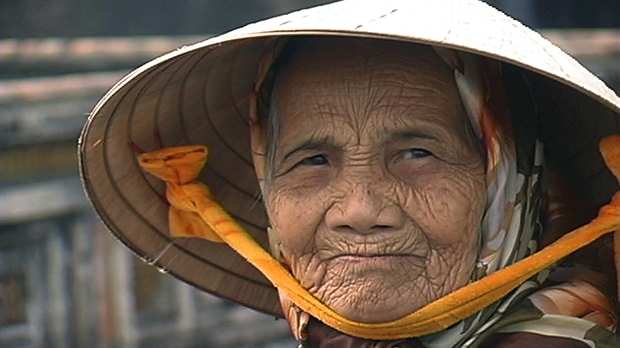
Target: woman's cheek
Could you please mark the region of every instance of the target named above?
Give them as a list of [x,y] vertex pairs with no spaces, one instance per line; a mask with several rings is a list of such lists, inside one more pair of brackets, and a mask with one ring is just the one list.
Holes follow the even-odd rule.
[[439,164],[437,159],[429,158],[422,158],[424,159],[412,160],[403,160],[397,161],[388,165],[388,171],[395,177],[409,186],[413,188],[419,187],[421,183],[420,180],[424,180],[428,175],[436,173],[438,170]]
[[[461,239],[467,242],[477,241],[481,228],[481,223],[483,215],[485,198],[484,194],[485,190],[483,186],[477,189],[474,187],[473,189],[463,193],[459,191],[453,195],[458,199],[454,200],[453,205],[454,215],[458,216],[458,220],[452,220],[455,221],[460,221],[460,223],[454,225],[452,229],[454,233],[451,238],[457,240]],[[445,237],[449,240],[451,237]],[[458,186],[454,189],[457,190]],[[469,185],[463,185],[466,187]]]
[[463,243],[471,245],[471,240],[475,239],[473,235],[478,233],[483,212],[485,188],[483,182],[470,172],[450,170],[437,170],[432,172],[420,173],[408,181],[407,185],[411,191],[406,206],[407,213],[422,230],[432,245],[448,247]]
[[295,176],[274,180],[267,202],[268,209],[272,226],[272,233],[275,233],[280,244],[280,251],[283,257],[282,261],[287,264],[295,277],[301,282],[303,286],[311,290],[316,288],[322,284],[326,268],[326,264],[320,260],[316,243],[317,230],[320,228],[330,195],[330,188],[325,185],[310,185],[296,181],[300,178],[289,180]]
[[333,175],[334,169],[328,165],[315,166],[307,165],[298,165],[279,175],[276,175],[272,180],[272,186],[280,191],[281,194],[305,197],[315,195],[316,191],[315,190],[324,186],[330,181]]
[[314,238],[323,214],[321,210],[323,206],[321,196],[317,190],[311,190],[312,194],[302,194],[306,189],[301,189],[298,187],[294,189],[284,186],[274,186],[271,191],[268,203],[268,210],[272,229],[272,233],[276,233],[280,244],[280,248],[284,256],[290,260],[299,256],[312,253],[315,248]]

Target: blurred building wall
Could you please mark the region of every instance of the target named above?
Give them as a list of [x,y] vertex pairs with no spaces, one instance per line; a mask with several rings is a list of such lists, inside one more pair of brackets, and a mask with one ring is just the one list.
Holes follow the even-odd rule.
[[[0,38],[111,36],[216,34],[247,23],[300,8],[330,2],[325,0],[124,0],[3,0],[0,4]],[[585,28],[620,28],[620,7],[617,0],[488,0],[486,1],[532,27],[561,28],[573,27]]]
[[175,35],[217,34],[248,23],[301,8],[331,2],[326,0],[145,0],[15,0],[3,0],[0,4],[0,38],[59,37],[108,36]]

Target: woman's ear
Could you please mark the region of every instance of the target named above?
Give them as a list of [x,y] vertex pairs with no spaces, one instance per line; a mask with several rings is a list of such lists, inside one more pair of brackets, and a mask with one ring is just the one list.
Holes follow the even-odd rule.
[[281,262],[282,262],[281,245],[280,241],[277,235],[273,230],[271,227],[267,227],[267,231],[269,244],[269,250],[271,255],[277,260]]

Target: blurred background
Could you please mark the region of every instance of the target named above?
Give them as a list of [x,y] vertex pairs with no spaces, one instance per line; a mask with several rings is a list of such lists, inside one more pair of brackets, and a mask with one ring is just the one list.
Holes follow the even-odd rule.
[[[77,172],[76,142],[87,115],[104,92],[131,69],[153,58],[176,48],[260,19],[327,2],[315,0],[1,0],[0,5],[0,347],[296,347],[284,322],[221,300],[197,290],[145,264],[114,240],[94,215],[84,196]],[[491,4],[532,27],[542,29],[542,34],[569,52],[618,92],[620,88],[620,6],[616,0],[488,0]]]

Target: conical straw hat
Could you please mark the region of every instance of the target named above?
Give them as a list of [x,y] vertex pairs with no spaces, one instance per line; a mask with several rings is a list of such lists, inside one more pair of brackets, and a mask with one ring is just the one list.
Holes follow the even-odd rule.
[[566,54],[534,32],[482,2],[472,0],[434,1],[384,1],[345,1],[296,12],[256,23],[194,45],[182,48],[152,61],[132,72],[111,89],[94,108],[81,135],[79,147],[80,167],[85,189],[97,212],[112,232],[133,251],[184,281],[208,292],[267,313],[281,315],[275,288],[255,269],[226,245],[195,239],[177,239],[171,245],[167,217],[168,205],[163,198],[165,184],[143,172],[137,164],[136,154],[127,143],[134,143],[148,152],[159,148],[158,133],[165,147],[192,144],[204,144],[210,149],[209,161],[200,179],[210,187],[223,207],[263,245],[268,246],[266,228],[268,224],[253,167],[249,142],[248,101],[256,75],[261,51],[269,37],[320,35],[372,38],[427,44],[472,52],[517,66],[529,75],[541,117],[538,127],[550,156],[569,173],[596,206],[606,203],[619,187],[597,151],[598,140],[610,134],[620,134],[620,99],[598,79]]

